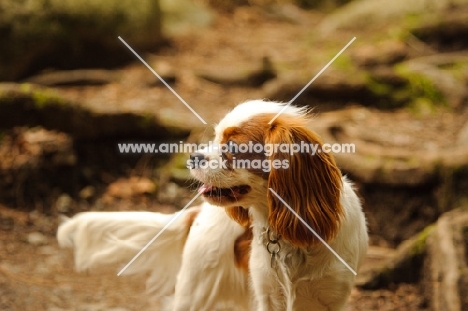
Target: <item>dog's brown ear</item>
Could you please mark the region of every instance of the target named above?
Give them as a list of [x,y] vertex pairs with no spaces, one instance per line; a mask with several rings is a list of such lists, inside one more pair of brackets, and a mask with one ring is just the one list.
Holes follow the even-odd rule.
[[250,225],[250,218],[248,212],[248,210],[240,206],[236,206],[234,207],[228,207],[226,208],[226,212],[231,219],[232,219],[244,227],[249,227]]
[[[281,168],[275,168],[272,164],[267,186],[276,192],[282,200],[304,220],[320,237],[326,241],[334,238],[338,231],[343,213],[343,209],[340,203],[340,195],[342,187],[342,177],[332,155],[323,151],[321,139],[306,127],[306,119],[285,116],[281,116],[272,123],[267,131],[265,140],[265,144],[286,144],[290,146],[294,144],[316,146],[316,153],[312,156],[312,149],[307,152],[297,152],[291,153],[278,151],[271,154],[270,161],[279,160],[283,164]],[[280,200],[275,194],[269,191],[267,197],[269,208],[269,226],[284,239],[297,246],[310,246],[319,242],[316,236]]]

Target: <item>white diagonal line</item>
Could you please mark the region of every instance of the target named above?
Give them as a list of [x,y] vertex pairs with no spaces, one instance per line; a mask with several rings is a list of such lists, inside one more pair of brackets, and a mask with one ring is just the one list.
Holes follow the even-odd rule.
[[357,273],[333,250],[316,232],[298,215],[281,197],[271,188],[268,189],[287,207],[304,225],[316,236],[317,240],[318,239],[322,242],[324,246],[334,254],[338,260],[342,262],[354,275],[357,275]]
[[194,200],[198,198],[201,194],[202,193],[198,193],[185,207],[178,212],[176,214],[161,230],[158,234],[154,237],[141,249],[125,267],[121,269],[117,276],[120,276],[137,258],[155,241],[172,223],[183,213],[186,208],[192,204]]
[[300,90],[293,99],[290,100],[276,115],[276,116],[271,119],[268,124],[270,124],[281,114],[286,110],[288,106],[298,98],[315,80],[333,63],[353,42],[356,38],[357,37],[353,37],[348,44],[339,51],[333,58],[333,59],[328,62],[309,82],[309,83]]
[[206,125],[207,124],[204,120],[187,102],[177,93],[171,88],[169,84],[165,82],[163,78],[150,67],[145,60],[141,57],[119,36],[118,38],[135,56],[153,73],[170,91],[188,108],[202,123]]

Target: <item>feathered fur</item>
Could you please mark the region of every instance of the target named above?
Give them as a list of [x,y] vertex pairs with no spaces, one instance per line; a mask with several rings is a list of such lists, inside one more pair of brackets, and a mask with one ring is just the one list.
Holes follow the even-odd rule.
[[[230,219],[223,210],[206,203],[201,206],[187,209],[125,270],[124,275],[133,274],[149,274],[147,281],[147,289],[153,300],[159,302],[162,310],[192,311],[231,310],[247,310],[251,300],[247,286],[248,275],[244,268],[236,266],[235,250],[236,240],[245,232],[245,228]],[[57,238],[60,246],[74,248],[75,267],[78,271],[82,271],[112,264],[120,264],[122,269],[175,215],[147,212],[83,212],[64,222],[58,227]]]

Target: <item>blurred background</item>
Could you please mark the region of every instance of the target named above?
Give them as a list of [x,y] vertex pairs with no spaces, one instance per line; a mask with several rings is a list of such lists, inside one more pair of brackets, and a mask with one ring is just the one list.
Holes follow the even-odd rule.
[[[356,40],[293,104],[314,107],[315,115],[310,127],[330,143],[355,143],[356,153],[335,155],[340,167],[355,183],[364,205],[371,237],[371,247],[346,310],[468,310],[468,4],[468,0],[353,0],[137,0],[0,0],[0,310],[109,310],[149,310],[151,300],[144,292],[144,278],[118,278],[114,269],[93,274],[74,272],[72,253],[58,249],[55,237],[59,214],[69,216],[87,210],[108,211],[139,210],[173,212],[183,207],[196,192],[186,167],[187,154],[119,154],[118,144],[132,142],[169,143],[206,141],[211,138],[214,124],[233,106],[248,99],[290,100],[355,36]],[[205,126],[118,40],[119,35],[209,124]]]

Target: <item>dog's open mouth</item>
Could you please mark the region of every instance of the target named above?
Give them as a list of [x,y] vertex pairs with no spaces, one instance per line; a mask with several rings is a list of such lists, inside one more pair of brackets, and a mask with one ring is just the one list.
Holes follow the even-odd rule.
[[202,194],[203,196],[213,198],[222,198],[237,199],[244,195],[249,193],[251,191],[251,187],[247,185],[241,185],[228,188],[220,188],[212,185],[204,184],[199,188],[198,192]]

